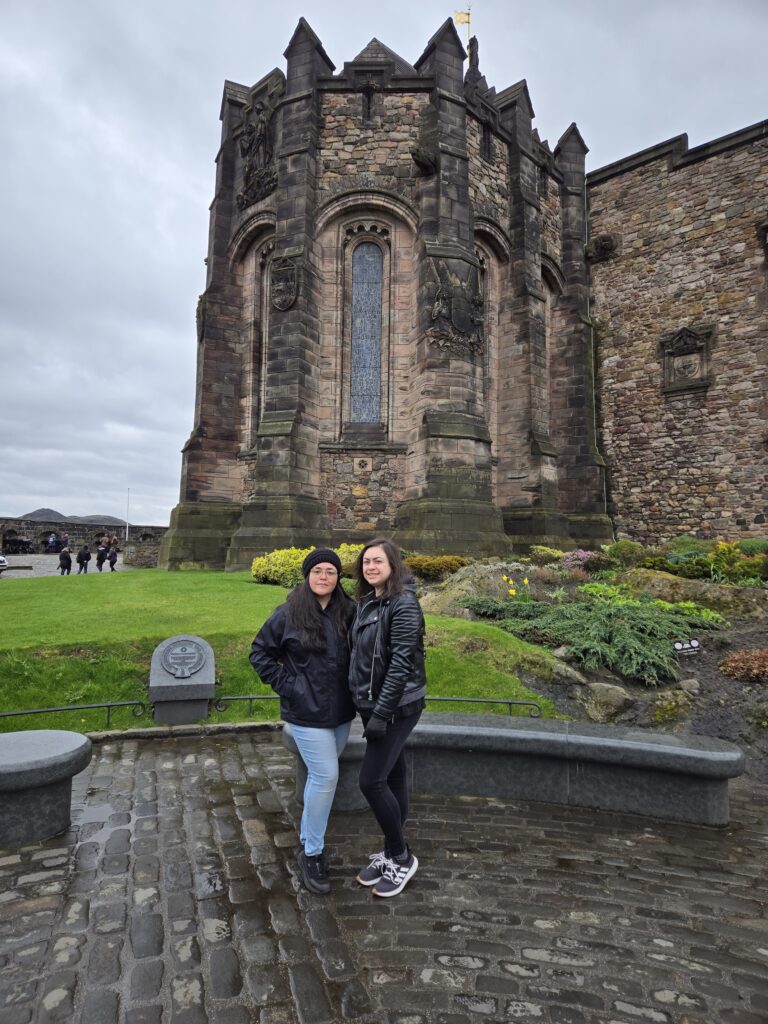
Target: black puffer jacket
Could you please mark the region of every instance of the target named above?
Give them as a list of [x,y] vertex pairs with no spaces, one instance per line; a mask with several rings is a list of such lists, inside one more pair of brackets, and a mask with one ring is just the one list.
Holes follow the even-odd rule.
[[404,592],[392,598],[366,598],[360,603],[350,634],[352,651],[350,665],[350,689],[356,707],[363,711],[372,711],[384,718],[392,718],[398,709],[414,701],[423,699],[426,693],[426,679],[424,663],[424,618],[412,584],[407,584]]
[[326,610],[323,614],[326,640],[326,652],[309,651],[302,646],[298,632],[289,622],[286,604],[277,608],[261,629],[252,643],[250,661],[260,678],[280,696],[281,717],[284,721],[310,727],[333,728],[354,718],[355,711],[347,685],[349,658],[348,644],[339,635],[332,619]]

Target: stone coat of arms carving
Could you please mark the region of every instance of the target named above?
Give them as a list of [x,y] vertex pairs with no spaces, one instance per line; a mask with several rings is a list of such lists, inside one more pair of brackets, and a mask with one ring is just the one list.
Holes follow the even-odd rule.
[[281,311],[286,311],[292,307],[297,299],[299,286],[299,267],[297,261],[288,257],[278,257],[273,260],[271,271],[271,303],[274,308]]
[[710,350],[713,332],[711,327],[685,327],[662,339],[661,344],[663,360],[663,392],[668,393],[681,392],[691,390],[701,390],[707,388],[711,382],[709,371]]
[[479,284],[478,267],[471,267],[468,277],[464,280],[447,268],[445,260],[433,261],[433,270],[438,283],[431,312],[432,325],[427,329],[426,335],[429,343],[442,350],[465,356],[482,352],[484,347],[483,322],[483,299]]

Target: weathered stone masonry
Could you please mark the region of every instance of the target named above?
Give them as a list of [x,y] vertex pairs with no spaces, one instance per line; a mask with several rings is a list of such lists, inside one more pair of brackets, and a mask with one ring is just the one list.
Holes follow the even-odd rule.
[[764,237],[768,218],[768,122],[688,151],[685,135],[587,176],[591,245],[599,253],[592,267],[592,315],[598,334],[598,372],[603,450],[608,464],[611,508],[617,530],[642,540],[664,539],[686,531],[705,536],[731,537],[768,534],[768,254]]
[[[663,153],[654,161],[633,159],[590,176],[591,240],[586,251],[585,142],[572,124],[552,150],[532,128],[533,108],[524,80],[497,93],[480,72],[476,40],[467,55],[449,18],[412,65],[375,39],[338,73],[310,26],[302,18],[285,52],[286,74],[276,68],[251,88],[226,82],[205,288],[198,311],[198,372],[195,423],[183,454],[181,495],[160,555],[162,565],[246,568],[255,554],[274,547],[358,540],[386,532],[411,550],[501,554],[512,546],[546,542],[566,547],[601,543],[612,536],[608,497],[617,527],[634,535],[675,533],[707,509],[732,532],[753,529],[760,491],[743,436],[760,416],[760,320],[744,290],[765,286],[751,246],[764,246],[753,226],[749,244],[742,236],[762,200],[724,199],[743,194],[754,168],[744,166],[734,178],[713,169],[707,189],[721,196],[730,245],[746,244],[739,263],[734,249],[687,267],[678,283],[669,266],[641,273],[642,259],[657,244],[675,253],[697,237],[684,167],[666,173]],[[678,386],[698,358],[712,372],[706,431],[688,411],[703,395]],[[719,315],[687,305],[703,273]],[[647,491],[658,477],[662,494],[649,503]],[[675,506],[672,478],[687,491]],[[608,484],[599,440],[612,470]],[[599,422],[595,383],[603,388]],[[735,427],[745,452],[729,441]],[[724,481],[733,492],[720,501]]]

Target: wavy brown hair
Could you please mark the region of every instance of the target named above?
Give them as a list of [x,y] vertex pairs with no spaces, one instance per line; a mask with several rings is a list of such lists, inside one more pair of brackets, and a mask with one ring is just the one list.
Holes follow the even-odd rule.
[[361,599],[374,593],[374,589],[365,579],[363,573],[363,559],[367,551],[373,547],[381,547],[386,556],[392,571],[390,576],[384,585],[384,597],[391,598],[403,591],[405,584],[413,577],[403,559],[399,549],[390,539],[378,538],[367,543],[360,553],[355,563],[356,593],[357,598]]

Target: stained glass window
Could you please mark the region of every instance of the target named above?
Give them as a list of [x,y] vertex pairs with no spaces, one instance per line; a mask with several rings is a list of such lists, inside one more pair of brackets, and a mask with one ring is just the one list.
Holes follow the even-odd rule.
[[355,248],[352,259],[352,295],[350,385],[350,423],[381,423],[381,342],[383,255],[379,247],[372,243],[361,243]]

